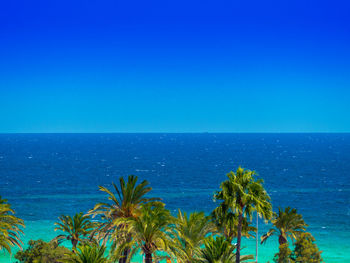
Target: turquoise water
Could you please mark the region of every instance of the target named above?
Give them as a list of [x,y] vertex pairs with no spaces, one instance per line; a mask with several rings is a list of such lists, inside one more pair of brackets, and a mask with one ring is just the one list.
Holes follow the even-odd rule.
[[[2,134],[0,138],[0,194],[9,200],[18,213],[25,221],[26,225],[24,241],[41,238],[48,241],[56,235],[53,224],[59,215],[89,210],[96,202],[104,200],[104,195],[97,190],[98,185],[110,186],[110,181],[117,181],[118,177],[136,173],[140,178],[149,180],[154,189],[153,196],[160,196],[174,214],[178,208],[188,211],[201,210],[209,212],[216,206],[212,201],[213,192],[218,189],[220,182],[225,179],[225,174],[239,165],[256,170],[265,181],[266,190],[270,193],[275,210],[279,205],[296,207],[310,226],[309,230],[316,237],[318,246],[323,250],[323,257],[327,263],[350,262],[350,134],[86,134],[8,135]],[[278,247],[276,239],[271,239],[267,244],[259,247],[259,262],[271,261]],[[255,240],[244,240],[245,254],[255,254]],[[0,262],[10,262],[9,255],[0,254]],[[261,234],[269,228],[261,223]]]

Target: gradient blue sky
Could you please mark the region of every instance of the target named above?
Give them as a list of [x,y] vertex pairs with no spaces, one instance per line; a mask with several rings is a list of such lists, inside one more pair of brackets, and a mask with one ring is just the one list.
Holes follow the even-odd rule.
[[219,1],[169,1],[165,0],[159,1],[61,1],[14,1],[2,1],[0,9],[0,132],[350,132],[350,1],[328,1],[289,0],[280,1]]

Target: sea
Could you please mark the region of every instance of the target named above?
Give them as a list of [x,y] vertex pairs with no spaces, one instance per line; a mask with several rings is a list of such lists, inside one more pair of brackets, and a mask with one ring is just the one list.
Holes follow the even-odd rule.
[[[289,206],[297,209],[303,216],[309,226],[307,230],[315,236],[318,247],[323,251],[322,255],[325,262],[331,263],[350,262],[350,134],[268,134],[230,134],[226,133],[218,134],[209,133],[171,134],[150,133],[148,134],[0,134],[0,195],[9,201],[19,217],[24,219],[26,226],[23,240],[26,244],[31,239],[42,239],[48,241],[55,237],[54,224],[62,214],[72,215],[78,212],[86,212],[98,202],[107,201],[106,195],[98,190],[98,186],[111,187],[112,182],[118,183],[120,176],[137,175],[140,180],[148,180],[153,188],[150,196],[159,197],[166,203],[166,207],[176,214],[179,208],[184,211],[204,211],[209,214],[217,204],[213,200],[213,193],[219,189],[220,183],[225,180],[228,172],[236,170],[239,166],[256,171],[265,182],[265,187],[271,198],[274,210]],[[259,262],[271,262],[278,249],[277,237],[269,239],[266,244],[258,246]],[[243,239],[243,254],[255,254],[255,239]],[[13,256],[0,251],[0,262],[16,262]],[[270,225],[259,220],[259,236],[269,229]],[[133,260],[141,262],[141,258]]]

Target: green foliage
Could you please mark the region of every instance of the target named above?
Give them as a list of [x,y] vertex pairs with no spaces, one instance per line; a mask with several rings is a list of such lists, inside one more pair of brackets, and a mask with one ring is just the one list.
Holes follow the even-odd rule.
[[132,239],[130,242],[131,247],[139,249],[145,254],[146,262],[152,262],[153,253],[157,251],[166,251],[168,248],[170,240],[169,235],[170,225],[172,222],[172,218],[170,212],[165,208],[163,203],[158,202],[156,203],[151,203],[143,204],[140,209],[140,214],[138,217],[125,219],[120,219],[117,223],[122,224],[126,226],[125,231],[131,235]]
[[279,207],[278,213],[272,221],[273,226],[274,227],[261,237],[261,243],[265,243],[268,238],[273,235],[277,232],[278,233],[279,249],[279,253],[275,254],[274,261],[280,263],[285,263],[283,262],[289,263],[294,262],[290,256],[291,252],[289,248],[288,238],[293,241],[306,230],[307,225],[300,214],[298,214],[296,209],[291,209],[293,208],[288,207],[283,210]]
[[[255,258],[251,255],[240,256],[240,236],[250,237],[255,228],[249,225],[254,211],[267,222],[273,215],[270,198],[262,185],[263,181],[255,178],[255,172],[243,169],[239,167],[236,172],[229,172],[227,180],[220,185],[221,190],[214,195],[215,200],[222,201],[209,217],[202,212],[184,213],[179,210],[177,217],[173,217],[158,198],[148,198],[144,196],[152,190],[147,181],[143,181],[137,185],[137,176],[129,176],[127,183],[121,177],[119,187],[113,183],[115,193],[104,187],[99,190],[106,192],[111,202],[98,204],[84,216],[81,212],[72,217],[61,215],[55,229],[65,232],[48,243],[41,240],[29,241],[29,247],[24,251],[20,251],[14,257],[22,263],[101,263],[112,262],[129,263],[134,255],[139,252],[144,254],[146,263],[151,263],[156,260],[163,259],[169,255],[175,258],[177,263],[237,263]],[[312,235],[304,232],[307,226],[302,217],[296,210],[288,207],[283,211],[280,207],[272,222],[274,227],[262,237],[262,243],[275,233],[279,234],[279,252],[275,254],[274,263],[319,263],[323,262],[318,248]],[[22,232],[23,221],[14,216],[14,212],[6,200],[0,198],[0,248],[10,251],[11,245],[21,247],[19,236]],[[73,247],[73,252],[58,245],[61,240],[71,240]],[[99,222],[94,224],[89,220],[88,215],[98,216]],[[294,251],[290,250],[288,242],[296,240]],[[109,260],[106,256],[106,244],[110,245]],[[237,246],[231,243],[237,236]]]
[[84,216],[82,213],[78,213],[72,217],[70,216],[63,215],[59,217],[60,222],[56,222],[55,224],[56,226],[55,231],[59,230],[64,232],[64,234],[57,236],[56,239],[59,243],[66,239],[71,241],[74,250],[79,242],[85,240],[83,239],[92,232],[95,225],[94,223],[89,220],[88,216]]
[[0,250],[5,250],[10,253],[13,246],[18,246],[21,250],[22,246],[22,242],[19,235],[23,234],[24,223],[22,219],[19,218],[14,215],[15,213],[10,204],[8,204],[6,199],[2,199],[0,195]]
[[187,213],[183,213],[179,210],[177,217],[174,221],[174,228],[172,232],[173,236],[173,241],[171,245],[172,251],[176,258],[178,263],[186,263],[193,262],[196,256],[196,251],[203,245],[204,241],[207,236],[216,232],[217,231],[215,225],[210,221],[210,217],[205,216],[204,212],[194,212],[188,215]]
[[58,246],[58,243],[53,241],[47,243],[42,240],[30,240],[28,243],[29,247],[26,250],[17,252],[15,256],[16,259],[23,263],[56,263],[61,262],[73,253],[68,249],[64,247]]
[[318,263],[323,262],[321,255],[322,252],[320,251],[315,243],[315,238],[309,233],[303,233],[298,236],[298,237],[295,243],[295,247],[293,252],[292,257],[296,263],[301,263],[305,262],[312,263]]
[[265,219],[269,219],[273,216],[272,210],[272,206],[270,202],[270,198],[265,190],[263,186],[263,180],[255,178],[256,174],[255,172],[239,167],[236,172],[231,172],[227,175],[228,179],[226,181],[222,182],[220,186],[221,190],[214,195],[214,199],[217,200],[223,201],[220,205],[222,208],[222,212],[230,211],[235,214],[243,214],[244,217],[252,218],[252,212],[257,211]]
[[122,226],[116,224],[115,220],[122,218],[133,218],[140,214],[139,209],[142,204],[158,200],[158,198],[147,198],[144,196],[152,190],[152,189],[149,185],[148,181],[144,180],[139,184],[137,184],[138,178],[137,176],[130,175],[126,183],[123,177],[119,177],[119,188],[116,184],[112,183],[115,193],[103,186],[99,186],[100,191],[107,193],[110,203],[97,203],[94,208],[88,212],[88,215],[97,216],[101,217],[101,223],[96,232],[100,235],[96,238],[105,240],[110,238],[112,234]]
[[78,246],[76,253],[71,254],[68,258],[62,261],[62,262],[67,263],[103,263],[108,262],[107,258],[105,257],[106,247],[104,246],[100,246],[96,244],[90,243],[92,244],[86,244]]
[[[204,244],[204,248],[200,250],[199,254],[198,259],[191,262],[202,263],[236,263],[236,255],[233,251],[237,248],[229,242],[222,236],[218,236],[215,238],[211,236],[205,240]],[[241,256],[240,259],[241,262],[254,258],[251,254],[246,256]]]
[[[254,210],[267,221],[272,217],[272,206],[270,202],[270,198],[265,190],[263,186],[263,179],[255,179],[256,173],[253,171],[247,170],[239,167],[236,172],[231,172],[227,175],[228,179],[220,184],[221,191],[219,191],[214,195],[214,199],[222,201],[219,207],[221,215],[238,214],[237,233],[237,244],[236,261],[239,262],[240,258],[241,238],[242,234],[243,218],[247,218],[252,219],[252,214]],[[236,225],[232,221],[231,226]]]
[[[237,232],[238,226],[238,215],[234,213],[229,209],[225,207],[227,205],[223,203],[221,205],[215,208],[211,215],[213,221],[217,227],[219,231],[223,234],[228,241],[232,242],[234,238],[236,238],[238,234]],[[256,232],[256,228],[252,226],[251,225],[247,218],[243,217],[242,220],[242,230],[241,232],[242,236],[249,238],[254,236],[252,232]]]
[[[279,246],[279,252],[275,254],[274,258],[274,262],[279,263],[294,263],[294,262],[291,258],[292,251],[290,249],[288,243],[285,243]],[[306,263],[305,261],[304,263]]]
[[274,227],[274,228],[270,229],[268,233],[267,233],[261,237],[261,243],[263,243],[271,236],[277,231],[279,235],[279,244],[281,245],[288,242],[289,237],[292,241],[296,239],[299,234],[303,233],[306,229],[307,225],[300,214],[298,214],[296,209],[288,207],[283,211],[279,206],[279,210],[277,216],[271,221]]
[[[97,240],[102,240],[105,245],[109,240],[112,244],[112,257],[116,259],[119,258],[119,263],[124,263],[131,259],[129,254],[133,252],[130,246],[131,238],[130,234],[125,231],[127,228],[127,220],[138,217],[141,213],[140,208],[142,204],[151,203],[159,200],[159,198],[148,198],[144,197],[153,189],[149,185],[148,181],[144,180],[141,183],[137,184],[138,178],[137,176],[130,175],[126,183],[122,176],[119,179],[119,186],[113,183],[112,183],[115,193],[105,187],[99,186],[100,191],[107,192],[109,203],[97,203],[94,208],[88,212],[89,215],[100,216],[101,222],[95,230]],[[124,247],[123,251],[120,250],[121,247]]]

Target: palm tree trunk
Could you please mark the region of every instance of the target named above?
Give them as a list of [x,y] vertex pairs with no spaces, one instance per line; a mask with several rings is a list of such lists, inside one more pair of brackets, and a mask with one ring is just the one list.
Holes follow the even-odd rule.
[[258,263],[258,225],[259,227],[258,220],[259,220],[258,211],[256,215],[257,216],[256,227],[256,263]]
[[152,263],[153,262],[152,257],[152,253],[145,253],[145,263]]
[[[279,237],[279,246],[280,244],[279,249],[279,254],[281,254],[281,245],[283,245],[287,243],[287,241],[281,234]],[[288,262],[290,262],[290,260],[288,257]]]
[[119,263],[126,263],[130,252],[130,248],[125,248],[127,249],[124,249],[123,253],[123,257],[119,260]]
[[[131,250],[130,247],[126,247],[123,252],[123,256],[119,261],[119,263],[126,263]],[[126,242],[128,243],[130,242],[132,238],[130,234],[128,236],[127,234]]]
[[279,237],[279,245],[283,245],[283,244],[287,243],[287,241],[281,234]]
[[239,213],[238,222],[237,237],[236,254],[236,263],[240,263],[240,256],[241,240],[242,223],[243,217],[242,212]]
[[77,243],[78,245],[78,240],[74,239],[71,240],[72,246],[72,251],[75,252],[76,251]]

